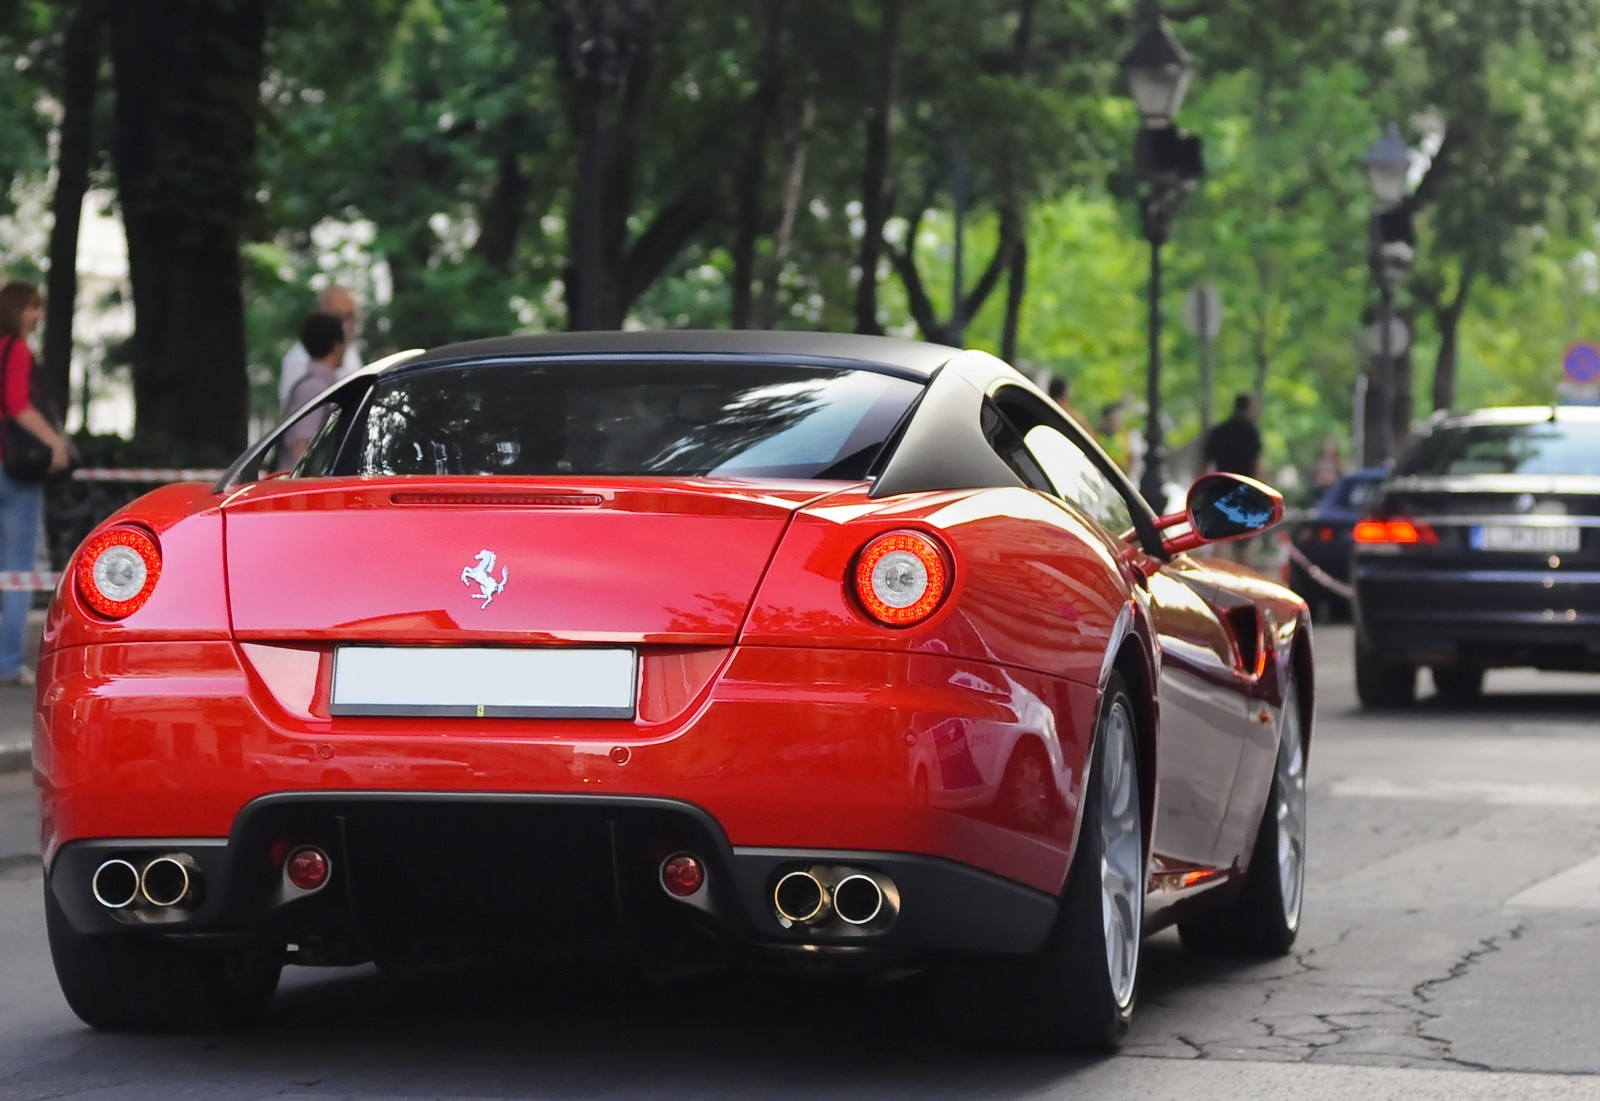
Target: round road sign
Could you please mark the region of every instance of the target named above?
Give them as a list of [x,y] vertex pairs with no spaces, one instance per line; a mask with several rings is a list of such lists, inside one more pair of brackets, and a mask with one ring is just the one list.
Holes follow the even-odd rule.
[[1568,346],[1563,357],[1563,367],[1566,378],[1578,384],[1588,384],[1600,378],[1600,348],[1594,343],[1586,341],[1577,341]]

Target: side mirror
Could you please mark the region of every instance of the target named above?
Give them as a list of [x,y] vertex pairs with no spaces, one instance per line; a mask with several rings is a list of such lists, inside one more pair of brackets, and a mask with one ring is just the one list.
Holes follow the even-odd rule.
[[1185,524],[1188,528],[1163,541],[1163,549],[1169,554],[1176,554],[1205,544],[1229,541],[1268,530],[1282,520],[1284,505],[1281,495],[1269,486],[1250,478],[1235,474],[1218,472],[1203,475],[1190,486],[1184,512],[1165,515],[1155,521],[1159,531]]

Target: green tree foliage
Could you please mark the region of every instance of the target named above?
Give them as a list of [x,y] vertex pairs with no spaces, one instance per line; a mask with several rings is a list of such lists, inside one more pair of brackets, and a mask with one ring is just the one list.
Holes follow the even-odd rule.
[[[258,7],[265,26],[260,102],[236,107],[255,133],[214,140],[204,126],[172,127],[176,189],[201,225],[222,211],[241,261],[252,424],[274,415],[277,363],[319,285],[338,279],[365,294],[369,352],[573,323],[864,328],[968,342],[1070,374],[1085,409],[1143,392],[1147,252],[1125,184],[1137,116],[1121,89],[1116,62],[1137,31],[1134,0],[768,0],[756,6],[690,0],[227,0],[222,8]],[[1209,176],[1180,212],[1167,250],[1163,342],[1169,438],[1181,445],[1200,430],[1199,349],[1178,323],[1184,293],[1202,279],[1218,287],[1225,307],[1214,406],[1243,390],[1263,395],[1270,462],[1306,461],[1324,434],[1350,426],[1373,294],[1365,251],[1370,200],[1357,160],[1385,119],[1396,119],[1418,152],[1418,262],[1400,300],[1419,320],[1413,356],[1434,403],[1547,395],[1566,341],[1600,333],[1592,313],[1600,0],[1296,0],[1205,0],[1166,8],[1199,68],[1181,122],[1205,140]],[[0,0],[0,87],[0,169],[18,186],[45,181],[69,4]],[[204,372],[239,378],[236,351],[138,369],[141,421],[186,430],[170,399]],[[126,173],[120,202],[138,230],[159,195]],[[185,318],[158,312],[135,279],[140,329],[184,333]],[[160,105],[126,82],[105,103],[160,118]],[[95,178],[103,180],[111,127],[101,126]],[[7,270],[36,270],[12,255]]]

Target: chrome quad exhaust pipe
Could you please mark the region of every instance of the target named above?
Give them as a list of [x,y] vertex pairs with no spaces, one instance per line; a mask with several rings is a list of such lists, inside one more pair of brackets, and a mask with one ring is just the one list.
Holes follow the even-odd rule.
[[91,879],[92,896],[104,907],[114,910],[154,908],[160,910],[190,906],[197,900],[200,883],[200,869],[191,857],[183,853],[172,853],[154,857],[144,862],[142,869],[128,859],[113,858],[103,861],[96,869]]
[[191,858],[183,854],[168,854],[148,861],[140,875],[140,895],[148,905],[161,908],[185,905],[194,901],[199,876],[198,869]]
[[105,861],[96,869],[91,880],[91,886],[94,898],[106,908],[116,910],[126,908],[139,897],[140,885],[140,872],[128,861],[114,858]]
[[801,925],[816,927],[832,923],[835,919],[847,926],[874,932],[881,931],[899,913],[900,903],[898,891],[893,882],[881,873],[858,868],[815,865],[807,868],[791,870],[779,878],[773,888],[772,903],[775,914],[785,928]]

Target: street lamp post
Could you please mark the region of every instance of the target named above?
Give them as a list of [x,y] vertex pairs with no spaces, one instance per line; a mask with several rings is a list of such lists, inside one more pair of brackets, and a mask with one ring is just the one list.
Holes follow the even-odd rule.
[[1395,453],[1395,360],[1405,349],[1403,342],[1397,346],[1395,335],[1395,290],[1400,276],[1413,259],[1415,237],[1409,210],[1406,205],[1410,152],[1393,121],[1388,124],[1360,161],[1367,170],[1376,204],[1369,221],[1370,262],[1380,299],[1379,333],[1377,342],[1376,399],[1378,414],[1379,463],[1391,462]]
[[1130,93],[1140,111],[1141,123],[1135,142],[1135,176],[1138,183],[1142,233],[1150,247],[1150,274],[1147,291],[1148,327],[1147,408],[1144,461],[1139,490],[1158,514],[1165,510],[1165,451],[1161,415],[1160,347],[1161,247],[1169,237],[1175,209],[1204,173],[1200,138],[1182,132],[1173,123],[1192,74],[1192,65],[1156,5],[1146,5],[1147,26],[1120,62]]

